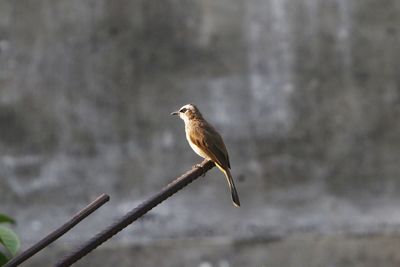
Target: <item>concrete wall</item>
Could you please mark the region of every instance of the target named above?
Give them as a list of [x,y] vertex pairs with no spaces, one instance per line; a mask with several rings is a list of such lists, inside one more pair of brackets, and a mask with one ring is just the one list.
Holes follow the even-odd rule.
[[[222,133],[227,145],[243,208],[233,209],[223,174],[215,170],[151,212],[149,216],[118,235],[99,252],[88,258],[83,266],[94,266],[105,257],[110,260],[106,265],[131,266],[131,262],[139,262],[141,266],[309,266],[310,258],[321,257],[313,266],[347,266],[346,257],[353,266],[377,266],[360,265],[373,259],[387,260],[384,266],[398,266],[399,258],[387,257],[398,242],[396,232],[400,223],[399,203],[400,95],[400,1],[291,0],[113,1],[81,1],[42,0],[38,1],[0,1],[0,210],[18,218],[17,230],[25,248],[62,223],[76,211],[103,192],[110,194],[112,201],[60,241],[46,254],[38,255],[33,266],[41,266],[89,238],[199,161],[185,141],[182,122],[169,116],[170,112],[189,102],[196,103],[210,122]],[[347,240],[355,233],[362,234],[376,233],[377,244],[385,242],[387,250],[378,255],[366,244],[375,241],[368,238]],[[273,252],[276,248],[268,240],[280,240],[288,259],[283,261]],[[193,240],[188,249],[189,256],[176,253],[187,239]],[[345,246],[354,248],[332,256],[327,251]],[[296,238],[305,232],[309,246],[305,247]],[[321,235],[332,245],[320,246],[317,236]],[[262,256],[249,256],[254,249]],[[174,259],[165,260],[164,252]]]

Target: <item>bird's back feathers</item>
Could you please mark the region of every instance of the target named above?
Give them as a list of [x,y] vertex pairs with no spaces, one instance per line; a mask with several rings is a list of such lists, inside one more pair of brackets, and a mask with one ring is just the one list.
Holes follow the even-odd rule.
[[230,168],[229,156],[225,145],[222,138],[216,130],[209,124],[203,119],[192,119],[186,127],[187,134],[191,142],[201,149],[210,159],[219,165],[224,169]]

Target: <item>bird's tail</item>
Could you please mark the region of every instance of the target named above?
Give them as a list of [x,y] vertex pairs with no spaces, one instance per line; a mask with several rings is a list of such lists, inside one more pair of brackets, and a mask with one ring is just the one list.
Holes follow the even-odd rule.
[[234,206],[239,207],[240,207],[240,202],[238,194],[232,177],[229,169],[227,168],[226,170],[217,165],[225,175],[231,192],[231,195]]

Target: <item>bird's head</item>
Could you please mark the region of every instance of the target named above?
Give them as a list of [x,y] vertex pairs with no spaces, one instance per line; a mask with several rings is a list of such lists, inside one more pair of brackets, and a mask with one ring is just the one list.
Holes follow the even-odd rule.
[[195,105],[191,104],[187,104],[183,106],[179,109],[180,110],[171,113],[171,115],[177,115],[183,120],[186,122],[192,119],[197,118],[201,118],[202,116],[199,110]]

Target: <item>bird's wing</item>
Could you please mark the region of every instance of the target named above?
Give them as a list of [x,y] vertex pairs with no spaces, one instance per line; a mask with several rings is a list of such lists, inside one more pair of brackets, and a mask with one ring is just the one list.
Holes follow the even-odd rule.
[[205,152],[210,158],[213,161],[219,165],[223,168],[230,168],[229,158],[226,147],[221,137],[218,133],[212,126],[203,124],[204,125],[192,127],[192,131],[190,132],[189,136],[192,142]]

